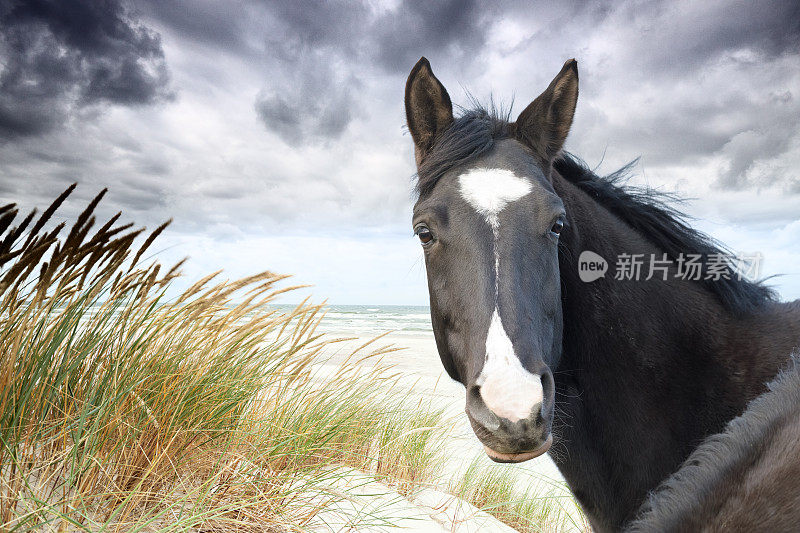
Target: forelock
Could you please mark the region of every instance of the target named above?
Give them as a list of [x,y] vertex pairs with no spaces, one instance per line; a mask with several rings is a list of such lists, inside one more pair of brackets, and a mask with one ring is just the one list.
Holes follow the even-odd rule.
[[490,150],[498,140],[509,138],[509,114],[492,105],[488,107],[477,105],[471,109],[466,110],[436,139],[432,148],[422,161],[418,168],[416,190],[420,197],[429,194],[444,174],[455,167],[469,163]]

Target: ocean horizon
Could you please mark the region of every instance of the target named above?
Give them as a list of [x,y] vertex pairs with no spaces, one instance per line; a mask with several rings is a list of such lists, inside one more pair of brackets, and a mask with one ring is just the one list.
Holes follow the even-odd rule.
[[[325,305],[325,315],[318,328],[320,332],[359,337],[364,336],[374,336],[388,332],[394,335],[409,336],[432,335],[432,331],[429,306],[391,305]],[[274,304],[273,307],[281,311],[289,311],[297,306],[292,304]]]

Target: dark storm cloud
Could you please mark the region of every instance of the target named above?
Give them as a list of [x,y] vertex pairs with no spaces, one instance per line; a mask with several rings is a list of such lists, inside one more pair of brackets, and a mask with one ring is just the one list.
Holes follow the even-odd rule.
[[245,0],[196,0],[190,3],[182,0],[138,0],[135,5],[142,13],[174,29],[183,38],[231,50],[241,51],[247,49],[246,23],[252,9],[252,3]]
[[374,24],[375,50],[378,63],[391,72],[406,73],[421,56],[434,50],[442,52],[451,58],[461,60],[468,54],[476,55],[484,44],[489,26],[486,22],[495,14],[494,4],[490,2],[481,5],[475,0],[462,1],[452,0],[440,2],[432,2],[424,0],[413,0],[402,5],[396,13],[390,13],[378,18]]
[[[595,165],[608,150],[607,171],[641,154],[643,169],[670,184],[689,175],[726,191],[792,184],[784,169],[792,167],[800,133],[796,118],[800,112],[797,84],[799,23],[797,2],[700,2],[580,1],[543,3],[478,0],[440,2],[203,0],[141,0],[8,4],[1,2],[4,19],[0,52],[7,63],[0,72],[5,87],[0,97],[0,135],[37,133],[71,117],[70,127],[0,146],[0,177],[7,181],[46,175],[62,181],[97,175],[98,186],[107,167],[126,179],[124,202],[142,212],[177,190],[209,202],[188,201],[183,220],[198,224],[213,211],[217,220],[236,220],[251,202],[269,206],[253,214],[254,220],[301,211],[310,203],[339,214],[345,201],[385,222],[385,205],[400,206],[413,164],[410,142],[402,137],[404,78],[421,55],[428,57],[456,103],[468,103],[459,83],[486,102],[493,90],[498,101],[510,101],[516,94],[518,111],[548,84],[566,58],[578,57],[581,71],[581,98],[568,147]],[[127,105],[154,102],[167,96],[165,48],[185,105],[105,115],[103,121],[86,119],[96,102]],[[397,194],[380,192],[386,183],[367,175],[384,166],[398,176]],[[353,144],[375,158],[347,168]],[[258,195],[250,187],[268,182],[279,189]],[[136,195],[137,179],[158,193]],[[312,186],[307,178],[316,166],[325,170]]]
[[93,1],[28,0],[5,2],[0,7],[0,56],[3,64],[0,73],[0,134],[6,138],[40,134],[57,126],[82,107],[100,103],[123,105],[149,104],[170,97],[167,68],[159,36],[133,18],[129,10],[115,0]]
[[622,31],[638,33],[644,46],[631,48],[618,59],[628,61],[631,67],[662,75],[675,72],[685,72],[701,68],[710,61],[732,51],[746,49],[760,53],[765,59],[800,50],[800,3],[795,0],[779,0],[767,3],[745,1],[728,2],[699,2],[692,4],[669,2],[636,3],[618,2],[616,21]]
[[339,137],[358,113],[355,92],[364,76],[375,77],[377,66],[389,74],[405,74],[422,55],[436,49],[442,58],[454,63],[471,54],[475,56],[483,44],[488,26],[480,22],[492,12],[487,6],[480,7],[475,0],[435,2],[416,0],[402,3],[396,10],[373,10],[366,3],[348,2],[269,2],[270,14],[275,18],[271,34],[267,38],[267,51],[281,66],[280,70],[292,80],[289,84],[274,80],[257,98],[255,109],[265,126],[293,145],[312,139],[333,139]]
[[257,100],[255,106],[257,114],[267,128],[280,135],[283,139],[291,144],[298,144],[313,140],[331,139],[340,136],[352,119],[353,101],[347,91],[338,91],[334,94],[327,90],[324,99],[308,99],[304,92],[297,92],[280,94],[270,93],[262,93]]
[[316,141],[324,141],[338,138],[357,114],[356,96],[361,88],[361,82],[353,72],[341,63],[336,64],[325,54],[310,52],[292,59],[292,68],[285,69],[283,78],[271,80],[269,86],[263,89],[256,98],[255,109],[258,116],[267,129],[277,134],[287,143],[295,145]]

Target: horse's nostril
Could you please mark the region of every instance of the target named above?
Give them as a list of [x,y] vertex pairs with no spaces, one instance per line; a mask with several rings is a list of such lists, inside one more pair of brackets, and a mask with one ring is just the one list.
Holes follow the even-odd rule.
[[466,407],[466,411],[471,421],[491,432],[496,431],[500,428],[500,419],[489,409],[486,406],[481,398],[480,387],[473,385],[468,389]]
[[541,374],[541,380],[545,396],[546,397],[552,390],[554,386],[553,381],[552,373],[548,370]]

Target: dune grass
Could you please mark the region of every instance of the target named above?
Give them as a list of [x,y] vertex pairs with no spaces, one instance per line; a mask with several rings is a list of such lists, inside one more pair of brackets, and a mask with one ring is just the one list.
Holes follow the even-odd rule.
[[[167,296],[181,265],[166,270],[156,263],[145,265],[142,257],[167,224],[148,235],[128,224],[118,224],[119,214],[99,227],[92,213],[103,195],[96,197],[68,230],[64,224],[54,225],[49,221],[73,188],[69,189],[38,217],[33,213],[12,227],[17,215],[14,205],[0,207],[0,531],[302,531],[314,525],[321,511],[350,495],[334,488],[347,471],[363,472],[403,495],[437,479],[442,458],[438,450],[444,431],[440,413],[411,402],[407,391],[394,390],[396,379],[390,365],[380,362],[392,350],[365,345],[337,363],[329,359],[337,341],[315,333],[324,308],[306,302],[281,313],[272,305],[278,296],[297,287],[285,286],[284,277],[268,272],[230,282],[211,274],[177,296]],[[377,513],[358,513],[348,524],[387,523]],[[497,505],[506,494],[485,494],[483,507]],[[517,514],[533,513],[529,508],[511,507]],[[378,361],[366,367],[360,364],[365,357]]]
[[540,475],[534,485],[520,486],[518,473],[513,466],[488,464],[481,458],[476,458],[459,478],[451,483],[449,492],[485,511],[519,531],[527,533],[574,531],[591,531],[590,526],[564,483]]

